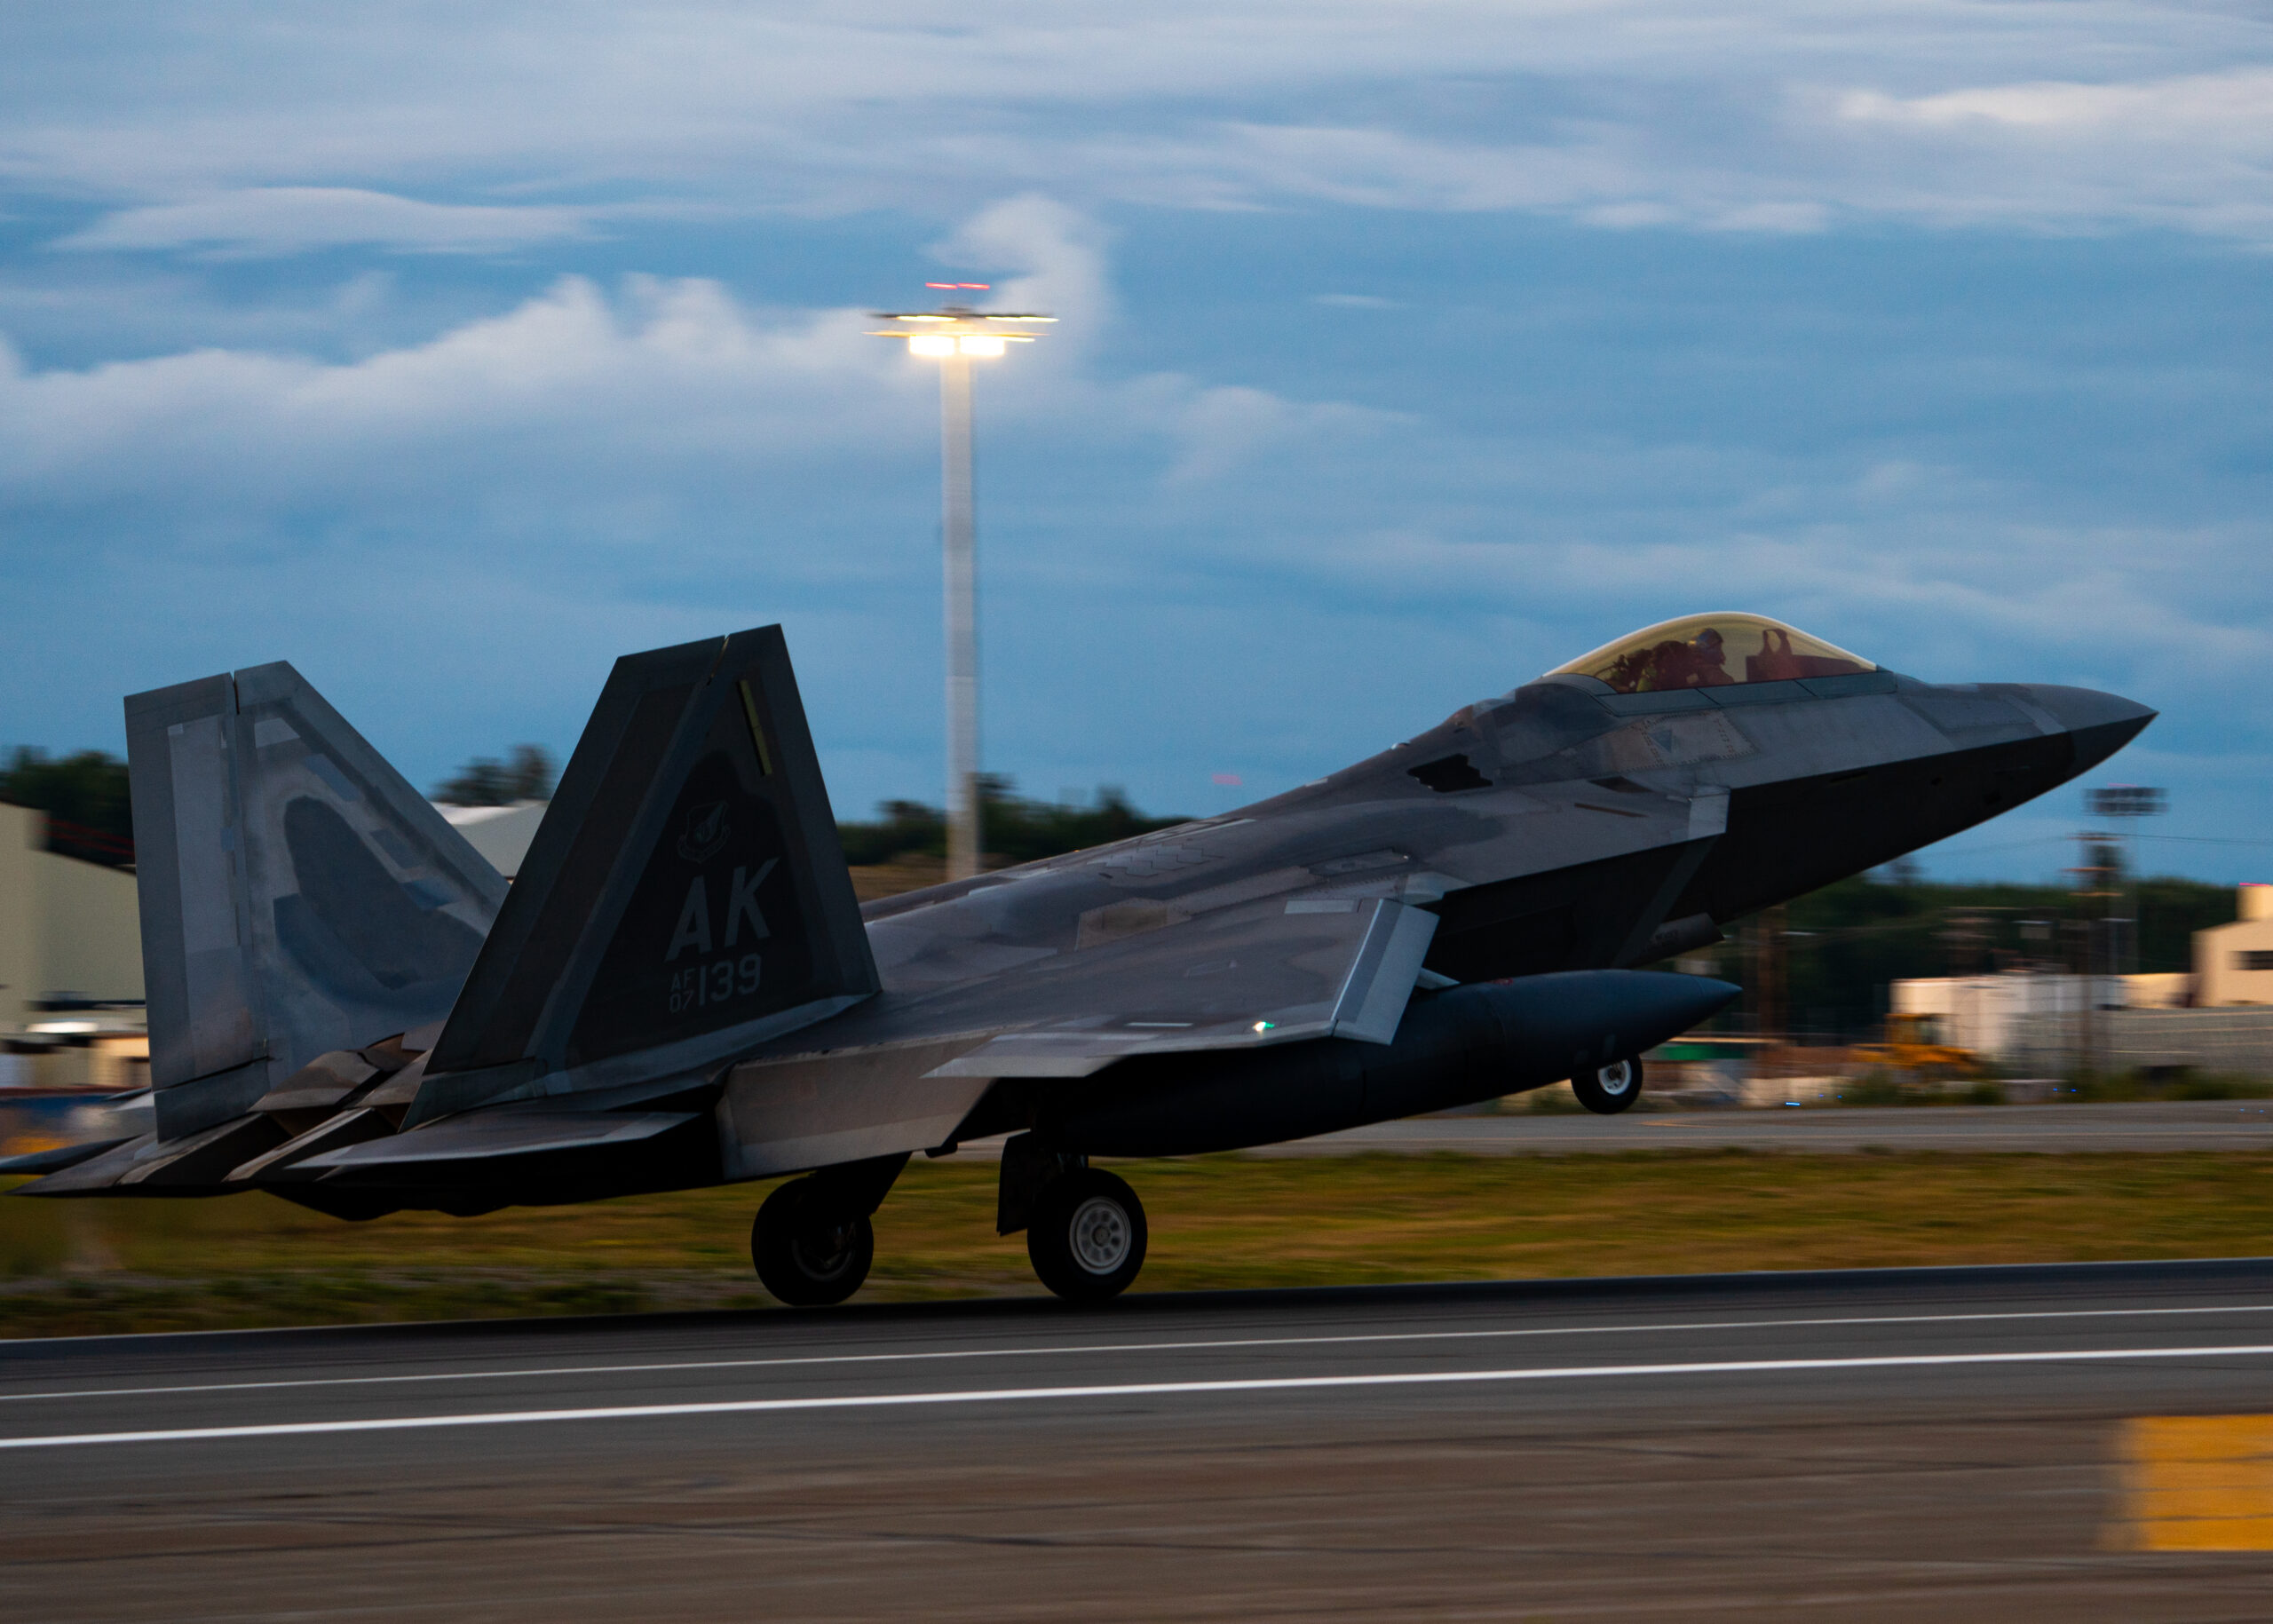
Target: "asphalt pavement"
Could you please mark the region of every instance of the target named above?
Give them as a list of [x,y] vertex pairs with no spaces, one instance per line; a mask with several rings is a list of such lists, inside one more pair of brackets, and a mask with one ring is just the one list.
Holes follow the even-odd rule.
[[0,1608],[25,1620],[249,1620],[1754,1618],[1785,1612],[1849,1620],[2227,1620],[2265,1616],[2273,1551],[2157,1549],[2204,1541],[2273,1545],[2273,1478],[2247,1512],[2273,1454],[2218,1467],[2240,1485],[2174,1517],[2142,1454],[2261,1424],[2141,1419],[2273,1413],[2273,1260],[1707,1277],[1232,1294],[1138,1294],[1099,1310],[1026,1300],[666,1317],[58,1341],[0,1344]]

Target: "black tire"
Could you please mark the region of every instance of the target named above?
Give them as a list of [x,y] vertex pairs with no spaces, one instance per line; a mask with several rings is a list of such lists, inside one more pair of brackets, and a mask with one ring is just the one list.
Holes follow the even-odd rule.
[[1572,1090],[1580,1104],[1590,1112],[1601,1114],[1616,1114],[1631,1107],[1643,1092],[1643,1067],[1640,1059],[1628,1058],[1584,1073],[1571,1079]]
[[1050,1182],[1035,1200],[1027,1232],[1028,1256],[1039,1279],[1054,1294],[1072,1301],[1100,1302],[1119,1295],[1135,1279],[1144,1263],[1147,1242],[1146,1216],[1135,1192],[1121,1178],[1095,1168],[1081,1168]]
[[812,1200],[816,1182],[805,1177],[778,1186],[762,1205],[752,1224],[751,1252],[756,1271],[765,1288],[785,1304],[800,1307],[832,1306],[849,1298],[863,1283],[873,1262],[874,1230],[867,1215],[831,1214]]

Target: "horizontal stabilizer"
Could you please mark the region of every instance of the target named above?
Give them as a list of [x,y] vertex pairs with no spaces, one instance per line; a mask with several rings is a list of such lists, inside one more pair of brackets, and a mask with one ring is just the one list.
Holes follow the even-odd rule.
[[392,1125],[377,1110],[349,1108],[326,1119],[265,1153],[238,1166],[226,1176],[226,1182],[234,1184],[267,1184],[316,1176],[297,1173],[297,1165],[320,1154],[392,1134]]
[[122,1176],[145,1161],[170,1153],[172,1147],[161,1145],[154,1133],[146,1133],[115,1145],[13,1191],[14,1194],[57,1197],[109,1192]]
[[18,1190],[13,1193],[43,1196],[217,1193],[226,1173],[248,1159],[263,1153],[285,1139],[285,1132],[269,1119],[248,1116],[172,1140],[147,1134],[103,1150]]
[[878,983],[782,635],[774,626],[618,660],[511,890],[432,1053],[406,1127],[487,1103],[606,1088],[677,1071],[693,1073],[766,1039],[836,1013],[875,991]]
[[289,1137],[285,1129],[271,1118],[250,1114],[176,1141],[161,1140],[156,1155],[141,1160],[118,1176],[115,1187],[123,1194],[143,1190],[154,1193],[174,1189],[208,1189],[219,1185],[230,1171],[249,1159],[265,1153]]
[[357,1175],[375,1175],[384,1183],[414,1168],[455,1168],[464,1163],[633,1145],[701,1118],[699,1113],[535,1112],[517,1109],[477,1113],[410,1132],[331,1151],[295,1165],[297,1171],[308,1175],[333,1175],[333,1182],[361,1182]]
[[114,1138],[60,1146],[0,1159],[0,1176],[42,1176],[60,1172],[86,1161],[128,1141]]

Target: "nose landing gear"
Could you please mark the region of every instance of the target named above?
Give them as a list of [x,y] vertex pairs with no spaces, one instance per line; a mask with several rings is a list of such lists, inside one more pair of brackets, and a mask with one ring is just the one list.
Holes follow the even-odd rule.
[[1628,1109],[1642,1093],[1643,1069],[1641,1060],[1628,1058],[1580,1073],[1570,1080],[1578,1102],[1588,1111],[1600,1114],[1614,1114]]

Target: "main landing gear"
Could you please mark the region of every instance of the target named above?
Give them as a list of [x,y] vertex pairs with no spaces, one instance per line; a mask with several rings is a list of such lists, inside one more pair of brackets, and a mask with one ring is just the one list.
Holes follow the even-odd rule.
[[1040,1280],[1057,1295],[1076,1302],[1100,1302],[1119,1295],[1135,1279],[1144,1263],[1148,1238],[1146,1217],[1136,1192],[1119,1176],[1088,1166],[1086,1157],[1047,1149],[1030,1133],[1013,1137],[1005,1145],[998,1202],[998,1233],[1026,1230],[1029,1259]]
[[1073,1301],[1102,1301],[1118,1295],[1134,1280],[1144,1262],[1147,1240],[1146,1216],[1134,1190],[1116,1176],[1095,1168],[1084,1168],[1052,1182],[1035,1202],[1026,1235],[1030,1261],[1040,1280],[1056,1295]]
[[[1085,1156],[1046,1149],[1029,1133],[1015,1136],[1005,1145],[998,1202],[998,1233],[1026,1231],[1029,1259],[1039,1279],[1053,1294],[1075,1302],[1101,1302],[1117,1295],[1133,1283],[1145,1259],[1148,1234],[1145,1213],[1135,1192],[1119,1176],[1089,1166]],[[874,1257],[872,1217],[908,1158],[903,1154],[831,1167],[780,1185],[764,1201],[752,1225],[751,1256],[761,1282],[782,1303],[798,1307],[830,1306],[843,1302],[864,1283]]]
[[762,1205],[752,1225],[751,1255],[760,1282],[784,1304],[801,1307],[831,1306],[848,1299],[864,1282],[873,1261],[874,1240],[871,1217],[908,1159],[905,1153],[832,1167],[778,1186]]
[[1628,1058],[1578,1074],[1571,1079],[1572,1088],[1580,1105],[1597,1114],[1615,1114],[1631,1107],[1643,1092],[1643,1069],[1641,1060]]

